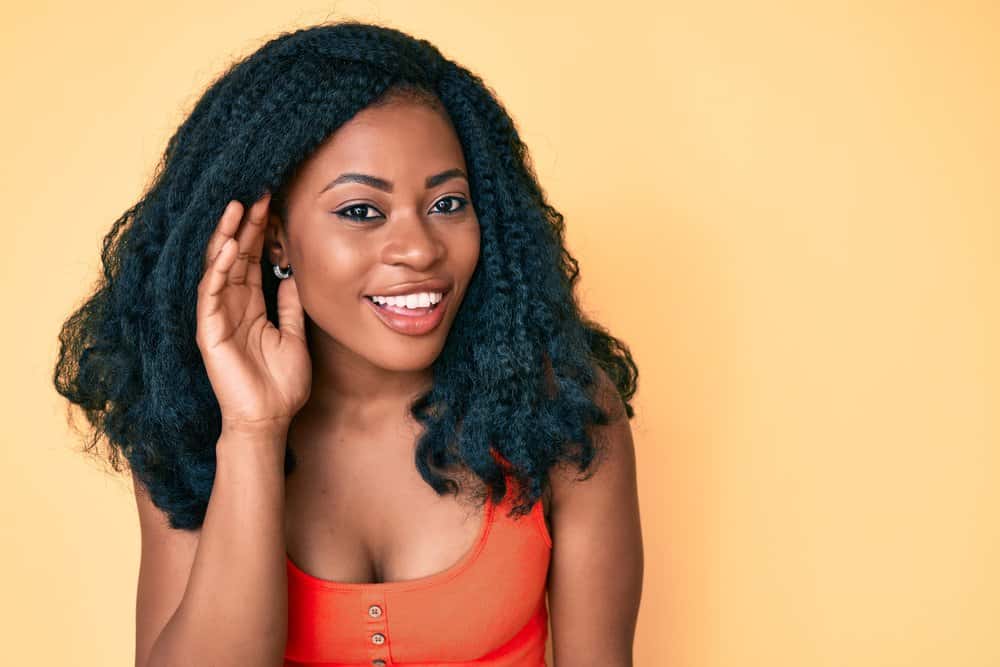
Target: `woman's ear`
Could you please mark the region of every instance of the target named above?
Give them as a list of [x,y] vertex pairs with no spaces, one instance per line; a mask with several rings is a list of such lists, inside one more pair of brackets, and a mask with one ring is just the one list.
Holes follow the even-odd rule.
[[287,257],[287,238],[284,221],[275,211],[269,211],[268,215],[267,226],[265,230],[264,252],[267,259],[271,264],[276,264],[284,267],[289,263]]

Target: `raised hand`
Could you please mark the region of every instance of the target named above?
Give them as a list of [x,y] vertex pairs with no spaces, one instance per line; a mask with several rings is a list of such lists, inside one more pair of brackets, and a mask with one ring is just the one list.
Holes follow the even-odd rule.
[[285,429],[310,394],[312,372],[304,328],[304,313],[300,302],[294,275],[281,281],[278,290],[278,328],[268,321],[262,287],[260,261],[271,193],[266,193],[247,210],[236,199],[229,202],[207,244],[204,260],[204,273],[198,287],[196,340],[222,413],[223,429],[252,430]]

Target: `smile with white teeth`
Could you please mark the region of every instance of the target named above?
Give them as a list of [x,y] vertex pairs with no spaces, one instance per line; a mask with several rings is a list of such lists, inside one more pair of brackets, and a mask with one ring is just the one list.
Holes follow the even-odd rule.
[[367,296],[367,298],[380,305],[388,305],[398,307],[404,307],[409,309],[426,308],[436,304],[443,298],[443,292],[421,292],[404,295],[392,296]]

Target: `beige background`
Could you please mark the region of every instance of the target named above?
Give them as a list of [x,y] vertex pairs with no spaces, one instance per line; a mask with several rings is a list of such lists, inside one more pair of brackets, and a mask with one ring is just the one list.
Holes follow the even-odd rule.
[[345,16],[377,20],[427,38],[486,78],[515,116],[552,203],[566,215],[570,247],[581,263],[586,308],[630,344],[641,369],[635,432],[646,556],[645,586],[635,646],[637,666],[994,666],[1000,664],[1000,415],[998,216],[1000,12],[993,2],[613,2],[199,2],[5,3],[3,10],[2,69],[3,313],[2,527],[0,618],[5,664],[131,665],[139,534],[130,486],[81,456],[50,381],[59,325],[97,277],[100,239],[115,218],[139,196],[172,131],[214,75],[279,31]]

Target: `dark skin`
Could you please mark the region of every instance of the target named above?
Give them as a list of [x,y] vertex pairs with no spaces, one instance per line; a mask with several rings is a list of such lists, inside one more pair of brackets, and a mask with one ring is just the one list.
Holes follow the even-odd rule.
[[[226,276],[207,278],[199,328],[203,354],[229,429],[288,417],[287,445],[295,451],[299,466],[285,481],[287,552],[295,564],[315,577],[344,582],[379,582],[421,578],[447,569],[472,547],[482,518],[465,494],[437,496],[413,465],[413,447],[421,426],[409,416],[408,403],[432,383],[431,365],[440,352],[480,256],[480,227],[471,199],[462,147],[446,114],[421,103],[404,99],[363,110],[334,133],[304,164],[288,188],[286,220],[268,205],[266,195],[246,212],[241,223],[222,222],[207,251]],[[643,575],[643,556],[632,433],[619,397],[607,375],[600,373],[600,404],[613,414],[612,424],[590,430],[607,450],[589,481],[575,481],[573,471],[551,470],[551,485],[541,502],[554,544],[547,588],[555,665],[630,665]],[[268,325],[252,371],[262,377],[249,409],[240,388],[249,386],[246,368],[231,368],[212,341],[226,339],[225,332],[211,330],[209,310],[225,311],[229,284],[259,289],[259,269],[255,265],[262,251],[271,263],[294,269],[279,289],[282,335]],[[411,336],[390,329],[375,316],[364,295],[384,293],[387,288],[434,277],[447,279],[453,291],[440,326],[427,335]],[[347,182],[324,189],[343,173],[364,173],[392,183],[391,193],[365,183]],[[312,326],[308,361],[303,368],[303,326]],[[428,188],[426,178],[452,170],[457,174]],[[467,490],[480,489],[474,477],[457,472]],[[228,235],[235,238],[240,249],[219,250]]]

